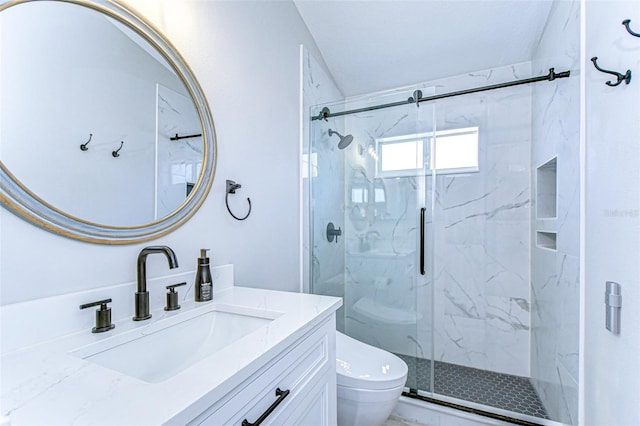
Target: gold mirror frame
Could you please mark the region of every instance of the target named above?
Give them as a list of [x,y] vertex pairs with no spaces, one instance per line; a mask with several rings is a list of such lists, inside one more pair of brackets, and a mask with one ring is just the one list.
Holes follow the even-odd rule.
[[[92,9],[108,16],[125,25],[137,33],[153,46],[171,65],[187,89],[196,108],[202,129],[203,149],[203,162],[199,178],[194,188],[184,202],[168,216],[146,224],[131,226],[113,226],[94,223],[71,215],[49,204],[30,191],[0,162],[0,204],[21,218],[43,229],[69,238],[97,244],[130,244],[156,239],[173,231],[190,219],[200,207],[208,195],[215,176],[217,156],[217,145],[214,124],[205,96],[195,76],[176,48],[150,23],[143,18],[132,8],[116,0],[48,0],[65,2]],[[13,0],[0,5],[0,12],[14,6],[39,0]]]

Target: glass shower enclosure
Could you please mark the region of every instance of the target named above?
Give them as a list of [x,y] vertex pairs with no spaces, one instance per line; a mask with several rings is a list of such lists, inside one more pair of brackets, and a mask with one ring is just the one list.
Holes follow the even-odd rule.
[[[429,102],[407,102],[408,97],[435,95],[436,87],[416,86],[311,108],[309,160],[310,204],[310,292],[343,297],[344,304],[338,313],[337,328],[347,335],[400,356],[410,366],[406,393],[525,420],[549,418],[530,380],[532,352],[531,337],[530,235],[531,231],[531,86],[516,87]],[[378,110],[374,106],[398,102],[398,106]],[[505,78],[498,71],[486,78]]]

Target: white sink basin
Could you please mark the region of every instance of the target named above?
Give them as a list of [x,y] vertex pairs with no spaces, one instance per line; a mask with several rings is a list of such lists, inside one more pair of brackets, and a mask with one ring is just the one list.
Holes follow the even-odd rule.
[[196,309],[157,321],[149,326],[135,329],[74,350],[71,354],[144,381],[154,383],[160,382],[171,377],[199,361],[268,324],[281,314],[276,312],[211,304],[209,309]]

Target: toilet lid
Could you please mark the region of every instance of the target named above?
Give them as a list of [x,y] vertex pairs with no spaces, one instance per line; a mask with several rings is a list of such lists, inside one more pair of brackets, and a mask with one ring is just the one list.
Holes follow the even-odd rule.
[[406,381],[408,370],[406,363],[398,357],[388,352],[356,340],[339,332],[336,332],[336,359],[337,381],[338,386],[371,390],[389,389],[404,385]]

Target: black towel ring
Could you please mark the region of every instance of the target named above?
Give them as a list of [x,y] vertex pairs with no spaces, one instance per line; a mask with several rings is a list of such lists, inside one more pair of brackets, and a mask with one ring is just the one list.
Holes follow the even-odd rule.
[[247,214],[241,218],[235,215],[231,210],[228,203],[228,198],[229,194],[235,194],[237,189],[241,188],[241,185],[236,183],[235,181],[230,180],[226,180],[226,190],[225,201],[226,207],[230,215],[235,219],[239,221],[242,221],[248,218],[251,213],[252,206],[250,198],[247,197],[249,208]]

